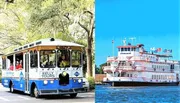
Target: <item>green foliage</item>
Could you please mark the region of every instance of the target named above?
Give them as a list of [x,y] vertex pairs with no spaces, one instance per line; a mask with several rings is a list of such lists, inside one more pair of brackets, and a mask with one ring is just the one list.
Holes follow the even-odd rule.
[[0,84],[1,82],[1,76],[2,78],[1,68],[0,70]]
[[99,74],[99,66],[98,68],[96,64],[95,66],[95,74]]
[[[19,0],[15,2],[17,3],[11,4],[7,4],[6,10],[5,8],[4,10],[5,4],[5,2],[1,1],[0,6],[0,20],[1,18],[0,25],[0,37],[3,38],[2,44],[0,43],[1,48],[0,49],[1,50],[5,50],[4,52],[10,51],[13,48],[17,47],[36,40],[39,39],[43,38],[52,37],[59,38],[63,40],[75,42],[82,44],[86,46],[87,44],[87,38],[88,36],[84,29],[79,26],[78,22],[80,22],[85,25],[84,26],[88,28],[90,23],[90,16],[86,14],[83,13],[84,11],[89,10],[93,11],[94,0],[80,0],[76,1],[68,0],[41,0],[29,1]],[[8,45],[3,45],[3,44],[7,44]]]
[[96,72],[94,73],[99,74],[104,74],[103,70],[103,66],[106,66],[108,64],[104,63],[100,65],[100,67],[95,66],[95,67]]
[[90,86],[90,89],[95,89],[95,82],[94,77],[88,77],[88,81]]
[[[92,61],[94,61],[94,44],[93,46],[94,40],[94,35],[92,35],[95,27],[94,26],[94,0],[29,0],[16,0],[16,2],[15,3],[7,4],[6,6],[4,1],[0,1],[0,36],[1,40],[0,45],[0,50],[4,53],[8,53],[14,49],[15,48],[20,46],[34,41],[39,39],[53,37],[67,41],[69,41],[79,43],[85,45],[86,48],[89,43],[91,43],[92,47],[88,48],[89,49],[93,51],[90,56],[89,58],[92,58]],[[87,63],[85,66],[88,70],[92,70],[92,68],[88,68]],[[91,41],[87,41],[90,37]]]

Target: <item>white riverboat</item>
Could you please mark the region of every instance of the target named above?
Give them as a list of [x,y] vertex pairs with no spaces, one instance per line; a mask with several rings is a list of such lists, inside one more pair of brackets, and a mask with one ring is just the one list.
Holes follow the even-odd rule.
[[[149,52],[145,51],[144,46],[143,44],[134,45],[128,44],[129,45],[124,44],[123,46],[118,46],[118,56],[116,57],[107,57],[107,66],[103,66],[103,70],[106,74],[106,76],[107,77],[103,78],[103,82],[111,84],[113,86],[168,86],[177,85],[179,84],[180,68],[180,62],[175,60],[173,60],[173,58],[170,53],[158,54],[159,53]],[[166,50],[166,52],[172,52],[172,50],[170,51]]]

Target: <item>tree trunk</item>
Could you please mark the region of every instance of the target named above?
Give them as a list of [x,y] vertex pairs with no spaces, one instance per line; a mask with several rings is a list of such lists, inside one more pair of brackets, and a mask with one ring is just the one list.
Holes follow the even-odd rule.
[[93,76],[92,75],[92,48],[91,50],[92,46],[92,39],[88,37],[88,41],[87,52],[86,50],[87,54],[87,77]]
[[93,51],[92,53],[93,48],[92,43],[93,45],[93,39],[94,27],[95,29],[94,25],[95,21],[94,23],[94,14],[89,11],[84,11],[87,12],[91,15],[90,24],[89,23],[90,27],[88,28],[87,26],[83,25],[79,22],[78,23],[87,33],[88,34],[87,39],[87,46],[86,50],[87,64],[87,75],[85,76],[89,77],[94,75],[92,75],[93,63],[92,59],[93,60],[92,56],[93,54],[92,55]]
[[88,33],[88,39],[87,37],[88,41],[87,45],[88,43],[87,48],[87,72],[88,76],[87,74],[88,78],[90,76],[92,76],[92,73],[93,69],[92,71],[93,67],[93,65],[92,61],[93,63],[92,59],[93,61],[92,56],[92,51],[93,45],[92,47],[93,42],[93,38],[94,24],[94,16],[92,16],[90,23],[90,29]]

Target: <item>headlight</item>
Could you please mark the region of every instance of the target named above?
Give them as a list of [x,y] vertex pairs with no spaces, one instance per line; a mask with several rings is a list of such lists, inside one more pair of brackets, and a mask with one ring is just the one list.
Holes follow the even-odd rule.
[[78,82],[81,83],[81,79],[79,79]]
[[61,73],[63,74],[62,75],[65,77],[67,74],[65,71]]
[[46,80],[44,80],[44,84],[48,84],[48,81]]
[[49,82],[52,84],[55,82],[52,80]]

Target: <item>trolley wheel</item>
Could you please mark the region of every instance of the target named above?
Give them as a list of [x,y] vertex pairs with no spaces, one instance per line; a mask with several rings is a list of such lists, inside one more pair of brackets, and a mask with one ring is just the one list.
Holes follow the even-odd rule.
[[33,92],[34,97],[39,98],[40,97],[39,92],[36,86],[35,85]]
[[13,85],[13,83],[10,83],[10,92],[13,93],[15,92]]
[[75,98],[77,95],[77,93],[73,93],[75,94],[70,94],[71,99],[72,98]]

